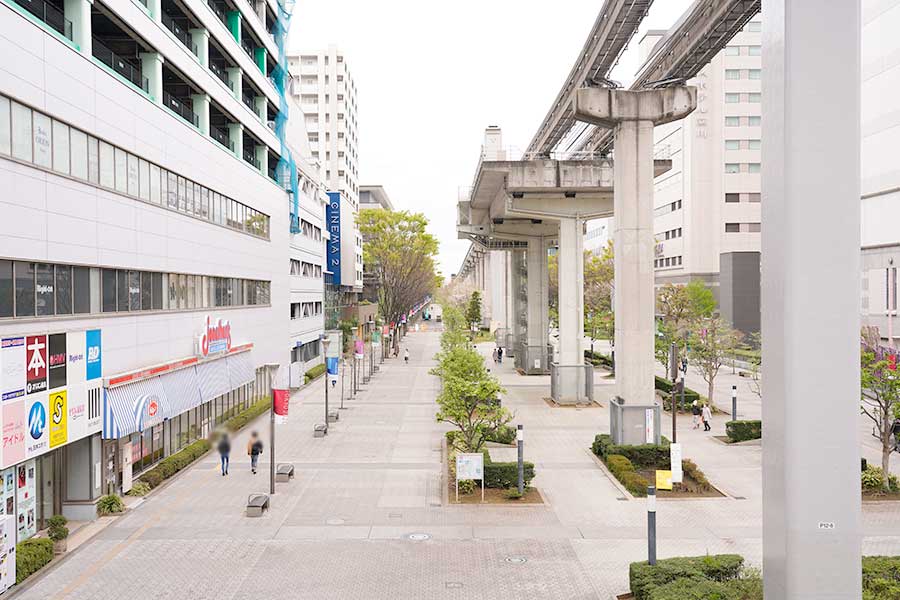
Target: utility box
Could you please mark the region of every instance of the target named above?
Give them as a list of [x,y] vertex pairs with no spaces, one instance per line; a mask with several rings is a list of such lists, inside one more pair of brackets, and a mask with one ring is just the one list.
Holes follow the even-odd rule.
[[617,396],[610,401],[610,434],[614,444],[623,445],[660,444],[661,440],[660,428],[661,424],[661,405],[657,402],[646,404],[636,404],[627,403],[621,398]]

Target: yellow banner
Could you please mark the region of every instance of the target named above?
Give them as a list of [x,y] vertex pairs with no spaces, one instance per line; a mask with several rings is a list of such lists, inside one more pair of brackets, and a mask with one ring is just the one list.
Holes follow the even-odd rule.
[[657,490],[673,490],[672,479],[672,474],[671,470],[656,470],[656,486]]
[[50,432],[49,443],[51,448],[63,445],[67,442],[67,392],[64,390],[51,392],[48,404],[50,415]]

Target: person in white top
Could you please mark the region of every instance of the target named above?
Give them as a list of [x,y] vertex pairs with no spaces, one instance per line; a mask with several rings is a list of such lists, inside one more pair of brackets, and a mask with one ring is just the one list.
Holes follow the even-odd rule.
[[407,347],[404,351],[404,360],[407,365],[409,361],[409,351]]
[[704,426],[704,431],[709,431],[712,429],[710,424],[712,416],[710,405],[708,403],[703,405],[702,412],[702,418]]

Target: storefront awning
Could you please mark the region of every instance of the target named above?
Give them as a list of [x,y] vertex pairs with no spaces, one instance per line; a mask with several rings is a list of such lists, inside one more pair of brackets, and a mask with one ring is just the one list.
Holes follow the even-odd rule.
[[178,370],[161,376],[162,385],[171,399],[172,413],[167,418],[176,416],[201,404],[203,400],[200,395],[199,384],[194,366]]
[[110,439],[123,437],[160,423],[172,413],[168,397],[158,377],[154,377],[105,390],[105,406],[103,422],[103,438]]
[[200,395],[204,403],[228,392],[233,389],[230,383],[226,359],[219,359],[197,365],[196,369]]
[[254,381],[256,376],[256,372],[252,364],[249,351],[235,354],[226,357],[227,362],[230,385],[232,389],[245,385]]

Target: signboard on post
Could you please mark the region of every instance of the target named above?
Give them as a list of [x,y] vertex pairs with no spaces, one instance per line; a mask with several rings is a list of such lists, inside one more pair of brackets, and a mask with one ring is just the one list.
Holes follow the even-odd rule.
[[364,343],[362,339],[356,339],[354,343],[354,348],[355,358],[360,359],[364,358]]
[[645,409],[645,443],[651,444],[655,443],[654,411],[653,409]]
[[289,398],[290,400],[289,390],[285,389],[273,389],[273,408],[275,415],[275,422],[279,424],[283,424],[287,423],[289,407]]
[[670,459],[672,474],[672,483],[682,483],[683,479],[682,462],[682,448],[680,443],[670,443]]
[[326,365],[329,383],[333,386],[337,384],[339,372],[338,374],[339,357],[326,357]]
[[673,482],[672,477],[673,473],[669,470],[656,470],[656,490],[667,490],[671,491]]
[[482,503],[484,500],[484,467],[483,462],[484,456],[480,453],[461,453],[456,455],[456,500],[458,503],[458,485],[459,481],[472,480],[480,480],[482,489]]

